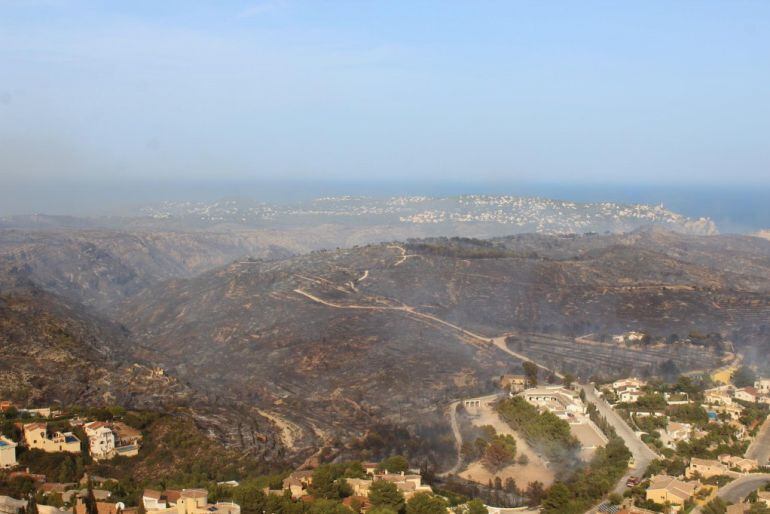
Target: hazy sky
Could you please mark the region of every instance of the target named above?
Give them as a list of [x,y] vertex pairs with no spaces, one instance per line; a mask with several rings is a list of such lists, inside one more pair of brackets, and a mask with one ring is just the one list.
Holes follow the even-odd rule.
[[539,180],[584,182],[701,182],[743,184],[770,182],[770,1],[500,1],[220,1],[162,0],[114,2],[0,0],[0,175],[9,183],[56,179],[211,179],[318,178],[355,179]]

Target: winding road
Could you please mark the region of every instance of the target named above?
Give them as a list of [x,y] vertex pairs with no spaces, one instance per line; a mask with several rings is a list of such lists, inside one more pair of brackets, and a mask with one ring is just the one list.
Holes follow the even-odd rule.
[[[326,300],[300,288],[295,288],[295,293],[315,302],[335,309],[352,309],[376,311],[390,311],[401,312],[427,323],[431,322],[451,329],[462,335],[486,346],[493,346],[502,351],[523,362],[530,362],[560,378],[564,378],[564,375],[541,364],[520,353],[511,350],[506,343],[507,334],[491,338],[480,335],[430,314],[423,313],[406,304],[392,305],[343,304]],[[620,493],[624,491],[627,479],[634,474],[642,475],[651,461],[659,456],[642,442],[624,420],[601,398],[597,395],[594,385],[580,385],[588,400],[595,404],[599,411],[608,421],[625,443],[633,455],[635,465],[620,479],[613,491]],[[455,445],[457,452],[457,460],[454,466],[441,475],[456,474],[462,463],[461,449],[462,439],[456,417],[456,407],[462,400],[456,400],[449,405],[450,423],[455,439]],[[488,395],[469,400],[490,400],[499,395]],[[401,258],[395,265],[401,264],[407,256],[404,248],[396,247],[403,252]],[[299,277],[317,283],[317,279],[310,279],[306,277]],[[327,281],[324,285],[335,286]],[[374,297],[373,301],[383,301]]]
[[[754,473],[745,475],[720,488],[717,493],[717,496],[729,503],[737,503],[743,501],[747,495],[770,482],[770,473]],[[692,510],[693,514],[698,514],[702,512],[701,507]]]

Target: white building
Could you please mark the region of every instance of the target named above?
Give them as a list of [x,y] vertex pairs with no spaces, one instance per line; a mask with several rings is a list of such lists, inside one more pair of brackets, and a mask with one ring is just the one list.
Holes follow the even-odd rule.
[[14,467],[18,464],[16,460],[16,451],[17,443],[9,439],[4,436],[0,435],[0,468],[9,468]]
[[754,384],[754,388],[762,395],[766,396],[770,396],[770,378],[759,378]]
[[115,436],[111,429],[103,422],[94,422],[83,425],[89,440],[89,450],[92,457],[97,460],[112,458],[115,454]]
[[582,415],[587,412],[586,407],[580,398],[578,393],[560,386],[548,386],[546,387],[537,387],[526,390],[520,394],[528,403],[547,410],[562,418],[566,418],[577,415]]

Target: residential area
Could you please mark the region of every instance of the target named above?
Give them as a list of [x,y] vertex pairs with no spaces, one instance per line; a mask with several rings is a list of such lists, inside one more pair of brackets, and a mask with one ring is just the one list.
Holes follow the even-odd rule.
[[770,401],[770,379],[756,376],[750,367],[735,365],[709,373],[705,372],[682,376],[673,384],[631,377],[596,385],[598,394],[657,456],[646,469],[628,478],[623,495],[604,505],[604,511],[631,514],[695,512],[741,514],[767,511],[769,492],[768,442]]

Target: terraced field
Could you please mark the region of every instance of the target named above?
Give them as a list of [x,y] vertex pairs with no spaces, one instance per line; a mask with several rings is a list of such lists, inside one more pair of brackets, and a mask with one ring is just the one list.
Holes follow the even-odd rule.
[[704,369],[715,365],[720,359],[717,355],[701,347],[684,344],[677,344],[640,348],[607,343],[587,343],[560,336],[537,334],[509,336],[506,341],[509,348],[551,368],[571,373],[579,377],[587,379],[594,375],[613,374],[619,373],[625,375],[633,374],[646,376],[660,373],[663,366],[670,367],[672,362],[680,371]]

